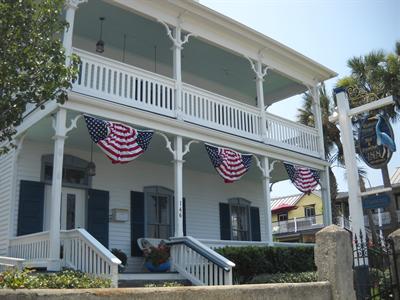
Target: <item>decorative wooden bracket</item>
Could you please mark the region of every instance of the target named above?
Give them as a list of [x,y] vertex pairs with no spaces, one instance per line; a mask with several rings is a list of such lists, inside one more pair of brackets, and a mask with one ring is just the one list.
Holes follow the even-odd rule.
[[[161,132],[156,132],[156,134],[157,134],[164,138],[164,139],[166,143],[166,147],[168,150],[172,155],[174,160],[176,160],[176,153],[172,146],[172,144],[168,136]],[[190,146],[195,143],[199,143],[199,141],[195,140],[191,140],[186,144],[183,152],[182,153],[182,158],[188,153],[190,152]]]
[[[256,75],[258,80],[264,80],[264,78],[268,73],[268,71],[272,69],[272,68],[268,66],[262,67],[260,71],[258,70],[257,69],[253,60],[249,57],[245,55],[243,56],[248,60],[253,71]],[[261,63],[261,58],[259,61],[260,65]]]
[[[70,126],[65,129],[65,133],[64,134],[66,135],[71,131],[76,128],[77,128],[77,124],[78,120],[83,116],[80,114],[75,117],[76,118],[71,119],[71,123]],[[52,126],[55,131],[56,129],[56,117],[54,113],[52,116]]]
[[[172,31],[168,24],[165,22],[159,19],[157,21],[163,25],[166,29],[167,34],[171,41],[173,42],[174,46],[180,49],[182,49],[184,44],[186,44],[191,36],[196,36],[192,33],[189,33],[184,36],[182,40],[181,36],[173,36]],[[181,29],[181,25],[182,21],[181,19],[181,15],[179,15],[177,19],[178,19],[177,26],[178,29]]]
[[[266,176],[266,174],[264,168],[261,163],[258,157],[259,156],[257,156],[253,154],[254,159],[255,157],[257,167],[258,167],[262,174],[264,178],[271,178],[270,176]],[[279,160],[275,160],[267,167],[269,168],[269,172],[272,172],[274,169],[275,165],[278,161]]]

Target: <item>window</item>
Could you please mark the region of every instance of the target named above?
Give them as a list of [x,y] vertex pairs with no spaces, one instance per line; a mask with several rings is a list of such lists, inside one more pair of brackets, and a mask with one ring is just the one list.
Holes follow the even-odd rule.
[[250,202],[241,198],[229,199],[230,212],[231,220],[231,234],[232,240],[250,240]]
[[145,189],[145,194],[146,208],[145,212],[146,216],[146,237],[151,238],[168,239],[172,234],[172,218],[173,220],[172,212],[173,192],[165,188],[159,187],[149,187]]
[[313,225],[314,224],[316,223],[315,212],[315,205],[310,205],[312,206],[307,206],[304,208],[305,212],[305,218],[307,218],[311,219]]
[[286,211],[285,213],[281,213],[277,215],[278,221],[287,221],[288,219],[288,214]]
[[[86,170],[88,162],[79,158],[69,155],[65,155],[63,165],[63,184],[71,186],[83,186],[87,187],[90,183]],[[44,182],[51,183],[53,174],[53,155],[46,155],[42,157],[42,178]]]

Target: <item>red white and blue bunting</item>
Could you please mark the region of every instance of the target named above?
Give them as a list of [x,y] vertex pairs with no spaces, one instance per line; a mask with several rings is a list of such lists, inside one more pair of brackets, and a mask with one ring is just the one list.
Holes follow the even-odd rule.
[[145,152],[149,144],[154,133],[154,131],[138,130],[124,124],[115,122],[101,120],[84,114],[85,121],[91,138],[114,164],[122,163],[126,163],[135,159]]
[[231,183],[240,179],[249,169],[251,165],[252,159],[252,154],[242,154],[238,152],[231,149],[215,146],[208,144],[204,144],[210,159],[214,167],[217,171],[219,175],[223,178],[225,183]]
[[308,194],[315,190],[319,183],[320,177],[318,171],[305,167],[289,164],[291,163],[284,163],[286,170],[291,181],[299,191]]

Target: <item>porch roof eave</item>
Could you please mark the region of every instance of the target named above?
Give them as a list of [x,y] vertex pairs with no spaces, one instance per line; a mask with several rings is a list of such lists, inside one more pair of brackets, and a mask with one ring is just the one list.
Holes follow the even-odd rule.
[[204,127],[186,122],[178,121],[175,119],[133,108],[127,107],[117,103],[84,95],[71,91],[69,94],[69,99],[63,106],[64,108],[82,113],[87,112],[104,118],[132,124],[132,117],[136,121],[134,124],[153,129],[159,131],[176,135],[180,135],[187,138],[223,146],[258,155],[267,156],[272,159],[283,161],[289,161],[301,165],[305,165],[317,169],[322,170],[330,164],[323,159],[268,145],[255,141]]
[[[257,52],[261,50],[266,53],[262,59],[264,64],[268,65],[279,72],[303,84],[311,86],[337,76],[336,72],[271,38],[235,20],[215,11],[196,1],[178,0],[173,0],[149,3],[149,1],[141,0],[137,0],[134,5],[128,1],[124,0],[107,0],[107,2],[116,4],[121,7],[126,7],[144,14],[152,18],[159,19],[175,26],[177,21],[176,19],[179,14],[184,15],[184,21],[181,25],[183,29],[193,33],[225,48],[242,55],[246,55],[257,60]],[[217,26],[218,30],[225,38],[223,39],[205,27]]]

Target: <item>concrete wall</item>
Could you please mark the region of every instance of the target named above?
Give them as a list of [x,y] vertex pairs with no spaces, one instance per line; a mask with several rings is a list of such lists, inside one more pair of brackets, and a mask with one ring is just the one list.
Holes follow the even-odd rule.
[[71,300],[79,299],[84,300],[105,299],[110,300],[119,299],[117,300],[131,299],[162,300],[166,299],[173,300],[189,299],[204,300],[221,300],[250,299],[255,300],[259,299],[280,300],[298,299],[311,300],[331,300],[331,291],[329,282],[316,282],[314,283],[279,284],[244,285],[238,286],[202,287],[155,288],[114,289],[71,290],[20,290],[16,291],[10,290],[0,290],[0,298],[4,300],[28,300],[39,299],[50,300],[54,299]]

